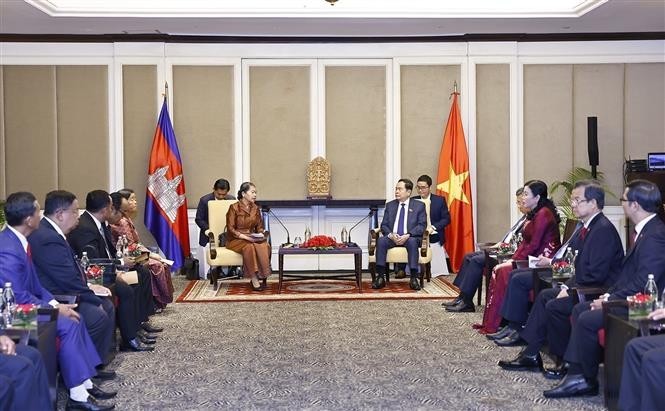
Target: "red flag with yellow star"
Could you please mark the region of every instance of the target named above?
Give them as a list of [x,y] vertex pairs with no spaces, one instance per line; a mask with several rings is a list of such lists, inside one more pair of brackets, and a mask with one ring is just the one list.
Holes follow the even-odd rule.
[[452,270],[458,273],[465,254],[475,250],[471,187],[469,172],[469,160],[463,128],[457,100],[459,93],[455,92],[448,120],[444,134],[440,155],[436,186],[436,193],[446,198],[451,218],[450,223],[445,230],[445,249],[450,259]]

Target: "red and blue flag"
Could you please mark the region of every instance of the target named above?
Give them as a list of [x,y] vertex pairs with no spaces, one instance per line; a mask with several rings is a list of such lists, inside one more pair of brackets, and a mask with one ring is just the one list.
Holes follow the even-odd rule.
[[190,255],[187,204],[185,194],[185,185],[182,169],[182,163],[174,131],[171,122],[165,97],[161,110],[151,149],[148,173],[148,183],[146,195],[144,222],[149,231],[153,234],[160,248],[166,257],[174,261],[172,270],[176,270],[182,267],[185,256]]

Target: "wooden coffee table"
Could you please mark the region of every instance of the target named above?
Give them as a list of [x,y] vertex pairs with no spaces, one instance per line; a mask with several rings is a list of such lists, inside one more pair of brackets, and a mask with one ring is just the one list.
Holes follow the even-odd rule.
[[[278,293],[281,293],[283,281],[293,281],[317,279],[349,279],[349,277],[355,276],[355,281],[359,293],[362,293],[362,251],[360,247],[356,246],[350,246],[348,247],[325,250],[290,247],[288,248],[280,247],[278,251],[279,282]],[[285,274],[283,268],[285,255],[333,255],[335,254],[348,254],[353,256],[354,260],[354,268],[353,272],[328,275],[309,275],[293,274],[289,273]],[[314,270],[314,273],[321,273],[320,271]],[[284,279],[286,277],[289,279]]]

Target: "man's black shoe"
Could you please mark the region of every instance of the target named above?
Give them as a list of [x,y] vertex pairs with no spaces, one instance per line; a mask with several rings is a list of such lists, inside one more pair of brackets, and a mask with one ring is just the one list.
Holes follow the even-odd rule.
[[156,339],[152,338],[148,338],[138,333],[137,332],[137,337],[141,343],[149,345],[153,345],[156,343]]
[[441,305],[444,307],[449,307],[454,306],[458,304],[462,301],[462,297],[460,296],[459,296],[454,299],[455,300],[443,302]]
[[380,289],[385,287],[385,279],[383,275],[377,275],[375,279],[372,284],[372,289]]
[[110,380],[116,377],[116,372],[111,370],[101,370],[99,369],[95,371],[97,373],[95,377],[101,380]]
[[115,408],[115,403],[108,404],[97,401],[94,397],[88,396],[87,401],[83,402],[76,401],[68,398],[66,406],[66,410],[79,410],[100,411],[111,410]]
[[147,332],[150,333],[158,333],[163,331],[164,330],[163,328],[154,326],[147,322],[145,322],[141,324],[141,328]]
[[568,371],[568,363],[564,362],[563,363],[552,368],[547,368],[543,370],[543,375],[548,379],[561,379],[565,377]]
[[419,279],[416,277],[411,277],[409,285],[411,289],[417,291],[421,289],[419,282]]
[[496,340],[495,338],[494,342],[499,346],[506,347],[516,346],[525,344],[525,341],[521,339],[518,331],[512,330],[513,331],[503,338]]
[[500,329],[496,332],[491,334],[487,334],[486,337],[491,340],[497,340],[505,337],[509,335],[513,329],[508,326],[504,326],[504,327]]
[[120,350],[122,351],[145,352],[153,351],[154,347],[143,346],[137,338],[133,339],[120,345]]
[[589,381],[581,374],[576,374],[572,375],[568,374],[560,383],[559,385],[552,389],[544,391],[543,394],[546,398],[558,398],[582,396],[590,396],[597,395],[599,390],[598,383],[597,381]]
[[157,339],[159,335],[155,334],[151,334],[142,329],[140,329],[137,331],[137,335],[141,336],[148,339]]
[[106,391],[102,389],[97,385],[93,383],[93,387],[91,389],[87,389],[88,393],[94,397],[96,399],[109,399],[114,397],[117,395],[117,391]]
[[448,307],[445,308],[447,312],[475,312],[475,307],[473,303],[463,301],[458,304],[454,306]]
[[533,371],[542,370],[542,360],[539,354],[537,354],[534,356],[529,356],[525,355],[521,351],[516,358],[510,361],[499,360],[498,365],[505,370],[528,370]]

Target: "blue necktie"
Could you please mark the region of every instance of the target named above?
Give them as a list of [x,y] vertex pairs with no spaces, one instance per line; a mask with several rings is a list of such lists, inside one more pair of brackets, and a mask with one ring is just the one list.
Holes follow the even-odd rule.
[[402,203],[401,206],[398,217],[398,221],[397,234],[401,236],[402,235],[404,234],[404,230],[403,225],[404,227],[405,213],[405,203]]

